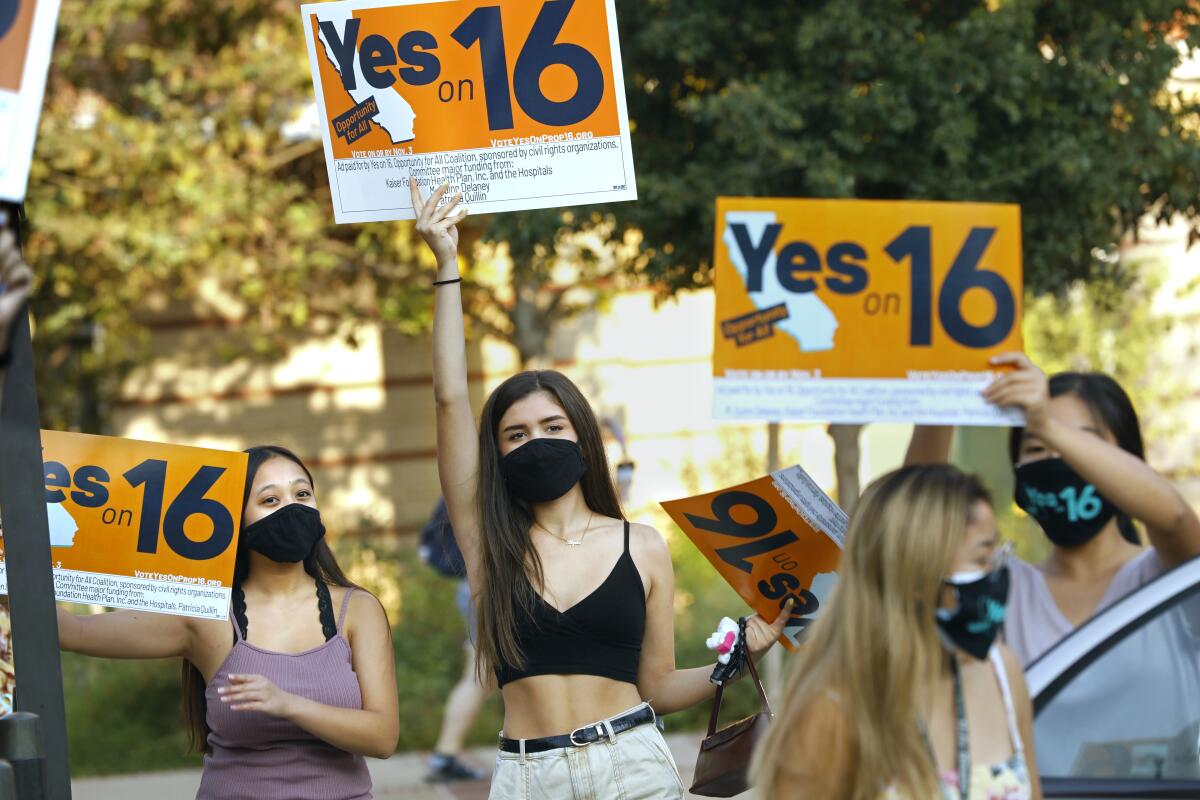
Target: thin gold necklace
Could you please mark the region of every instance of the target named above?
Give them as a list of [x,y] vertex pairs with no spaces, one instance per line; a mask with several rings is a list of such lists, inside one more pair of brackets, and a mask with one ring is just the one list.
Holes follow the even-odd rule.
[[570,546],[580,546],[583,542],[584,538],[589,531],[594,517],[594,512],[589,511],[589,521],[584,531],[581,535],[579,540],[570,540],[560,534],[550,531],[539,523],[535,518],[534,525],[538,527],[548,534]]

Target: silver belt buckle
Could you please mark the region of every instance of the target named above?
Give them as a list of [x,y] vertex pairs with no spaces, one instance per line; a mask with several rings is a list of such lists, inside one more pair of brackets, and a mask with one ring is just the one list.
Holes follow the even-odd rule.
[[585,741],[575,741],[575,734],[579,733],[590,728],[596,728],[596,741],[606,738],[607,734],[604,728],[598,724],[587,724],[587,726],[573,730],[568,738],[571,740],[571,744],[577,747],[586,747],[595,742]]
[[577,742],[575,736],[579,733],[584,730],[584,728],[580,728],[571,732],[569,739],[572,745],[578,747],[582,747],[586,746],[590,744],[590,742]]

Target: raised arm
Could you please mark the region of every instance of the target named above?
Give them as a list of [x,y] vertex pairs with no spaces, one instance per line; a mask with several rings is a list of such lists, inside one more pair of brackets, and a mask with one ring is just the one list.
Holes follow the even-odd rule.
[[3,398],[5,363],[11,339],[10,335],[14,322],[27,300],[32,286],[33,274],[22,258],[13,233],[7,229],[0,232],[0,404]]
[[456,224],[466,217],[467,209],[458,207],[461,193],[439,209],[437,205],[447,189],[441,186],[426,202],[414,180],[409,180],[412,202],[417,214],[416,229],[436,257],[437,264],[433,340],[433,376],[436,407],[438,468],[441,485],[456,540],[462,552],[471,584],[477,585],[474,575],[479,563],[478,537],[479,531],[476,498],[479,464],[478,435],[469,397],[464,321],[458,258],[458,233]]
[[1015,353],[997,357],[993,363],[1015,365],[1016,370],[1000,378],[986,390],[985,397],[997,405],[1021,408],[1026,413],[1028,435],[1035,436],[1051,450],[1058,453],[1078,474],[1124,513],[1145,524],[1151,542],[1164,566],[1169,569],[1200,554],[1200,521],[1189,504],[1167,480],[1141,459],[1093,433],[1054,420],[1048,413],[1048,384],[1045,374],[1023,354]]
[[[712,697],[717,689],[709,680],[716,663],[688,669],[676,669],[674,630],[674,575],[669,550],[661,534],[650,526],[635,525],[630,528],[634,535],[630,549],[645,581],[650,584],[646,615],[646,624],[638,676],[638,692],[661,715],[683,710]],[[751,655],[757,659],[781,637],[791,605],[781,611],[772,625],[755,615],[748,619],[746,633]]]
[[89,656],[114,659],[150,659],[180,657],[192,660],[195,639],[193,624],[189,618],[136,611],[116,611],[92,615],[77,615],[67,612],[60,607],[57,614],[60,646],[63,650]]
[[954,426],[938,426],[916,425],[913,431],[904,461],[904,466],[945,464],[950,462],[950,453],[954,430]]

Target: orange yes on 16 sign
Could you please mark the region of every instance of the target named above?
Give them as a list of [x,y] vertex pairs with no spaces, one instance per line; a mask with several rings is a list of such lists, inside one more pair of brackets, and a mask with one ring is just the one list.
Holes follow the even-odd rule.
[[718,418],[985,425],[1021,425],[1020,414],[988,406],[979,393],[994,376],[988,360],[1000,352],[1021,350],[1022,277],[1019,206],[998,204],[729,197],[717,199],[714,247],[716,306],[714,333],[714,413]]
[[[228,618],[248,459],[244,453],[43,430],[44,483],[57,600],[220,620]],[[6,571],[0,561],[0,590],[7,591]]]
[[805,628],[816,618],[836,581],[847,522],[846,514],[829,498],[800,466],[792,466],[740,485],[697,496],[662,503],[663,508],[742,599],[767,621],[774,621],[789,600],[796,601],[784,630],[784,645],[793,650],[800,642]]
[[613,0],[344,0],[301,7],[337,223],[414,218],[407,179],[414,177],[426,193],[445,182],[451,185],[447,197],[461,191],[471,210],[484,213],[636,199],[636,189]]

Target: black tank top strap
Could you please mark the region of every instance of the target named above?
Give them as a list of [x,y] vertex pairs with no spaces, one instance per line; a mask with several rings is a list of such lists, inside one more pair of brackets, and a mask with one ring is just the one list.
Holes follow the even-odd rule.
[[316,592],[318,600],[318,609],[324,637],[326,641],[330,641],[337,635],[339,626],[335,620],[332,601],[328,585],[319,578],[316,582]]
[[624,520],[624,552],[629,555],[630,549],[630,524],[628,520]]

